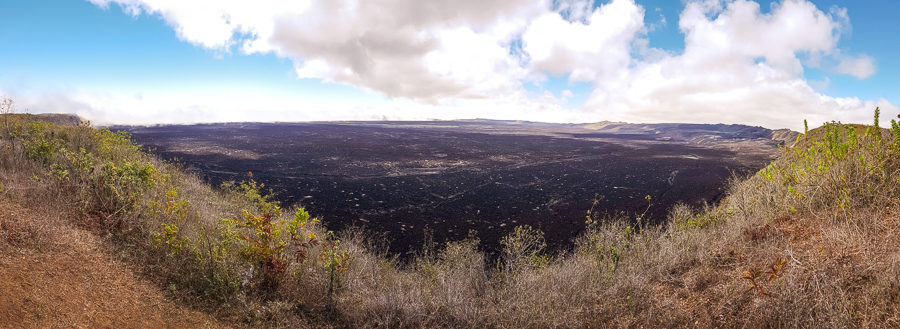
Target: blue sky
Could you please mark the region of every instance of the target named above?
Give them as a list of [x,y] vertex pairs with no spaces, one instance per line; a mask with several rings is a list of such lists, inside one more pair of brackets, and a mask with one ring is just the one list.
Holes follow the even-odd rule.
[[290,60],[270,54],[247,55],[206,49],[179,40],[172,28],[157,17],[146,15],[133,17],[123,13],[116,4],[106,10],[85,1],[58,0],[42,1],[3,1],[0,5],[0,39],[9,51],[0,52],[1,77],[6,87],[66,88],[83,87],[122,92],[203,88],[207,86],[232,86],[252,88],[271,88],[303,94],[332,94],[336,97],[348,96],[359,97],[365,95],[354,87],[323,83],[316,79],[296,79]]
[[[892,41],[900,26],[890,15],[900,11],[900,1],[761,1],[756,4],[745,1],[602,1],[558,0],[548,3],[509,0],[473,1],[483,7],[445,5],[425,6],[412,1],[368,1],[356,11],[335,11],[315,1],[285,8],[272,3],[256,6],[223,0],[209,3],[128,0],[10,0],[0,1],[0,92],[14,98],[24,111],[77,113],[100,123],[163,123],[220,121],[423,119],[485,118],[567,122],[610,120],[657,122],[673,121],[738,123],[793,128],[800,119],[858,121],[869,117],[873,106],[883,106],[889,114],[897,111],[900,68],[897,57],[900,45]],[[778,33],[793,22],[811,24],[795,33]],[[384,18],[366,14],[370,5],[391,14]],[[685,28],[678,25],[684,13],[698,13]],[[354,0],[332,1],[349,9]],[[768,30],[752,30],[761,24],[772,24]]]

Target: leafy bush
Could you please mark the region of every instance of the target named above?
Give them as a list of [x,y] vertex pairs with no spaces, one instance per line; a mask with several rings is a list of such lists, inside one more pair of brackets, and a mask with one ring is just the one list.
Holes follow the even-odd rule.
[[148,201],[148,208],[151,215],[163,220],[161,224],[163,232],[153,233],[153,237],[156,243],[168,246],[167,251],[172,254],[179,254],[187,243],[184,238],[179,235],[180,226],[183,226],[187,221],[189,213],[190,201],[179,198],[177,189],[173,186],[166,192],[166,201],[162,204],[154,200]]
[[878,127],[878,113],[877,109],[873,126],[865,127],[865,134],[861,137],[856,133],[862,126],[828,122],[821,128],[807,133],[821,135],[821,138],[807,139],[788,151],[785,156],[760,171],[761,182],[757,183],[759,188],[770,191],[771,195],[767,200],[783,214],[800,211],[825,211],[846,219],[852,219],[856,209],[894,204],[900,195],[897,164],[900,158],[895,146],[900,130],[892,120],[892,142],[888,144],[882,143],[883,130]]
[[510,234],[501,239],[502,253],[502,258],[504,262],[504,270],[514,276],[525,270],[544,267],[548,262],[550,257],[542,253],[546,246],[543,232],[528,225],[521,225],[514,228]]
[[41,136],[36,138],[28,140],[24,143],[26,150],[26,154],[29,159],[37,161],[46,165],[52,164],[60,148],[59,141],[55,139],[49,139]]
[[125,162],[119,165],[110,161],[102,166],[95,180],[96,198],[98,204],[97,211],[106,218],[113,217],[134,209],[145,192],[155,187],[158,172],[154,166],[148,162]]
[[100,130],[92,130],[92,140],[91,145],[93,145],[97,154],[104,159],[122,161],[141,159],[145,157],[140,151],[140,145],[135,144],[131,139],[129,133],[122,131],[113,132],[108,129],[102,129]]

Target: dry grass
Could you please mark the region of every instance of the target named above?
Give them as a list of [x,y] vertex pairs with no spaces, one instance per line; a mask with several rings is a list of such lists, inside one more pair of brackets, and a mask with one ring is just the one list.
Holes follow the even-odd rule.
[[57,213],[44,213],[11,204],[6,199],[0,199],[0,279],[0,327],[31,328],[64,327],[198,327],[213,328],[225,327],[206,314],[190,310],[165,299],[165,291],[144,281],[125,264],[113,259],[105,251],[104,244],[93,234],[74,227]]

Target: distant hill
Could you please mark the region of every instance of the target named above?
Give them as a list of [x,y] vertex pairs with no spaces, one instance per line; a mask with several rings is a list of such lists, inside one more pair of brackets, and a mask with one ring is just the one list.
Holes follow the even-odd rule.
[[40,114],[11,114],[12,116],[16,116],[31,121],[37,121],[51,123],[63,126],[90,126],[90,121],[80,117],[80,116],[74,114],[54,113],[42,113]]

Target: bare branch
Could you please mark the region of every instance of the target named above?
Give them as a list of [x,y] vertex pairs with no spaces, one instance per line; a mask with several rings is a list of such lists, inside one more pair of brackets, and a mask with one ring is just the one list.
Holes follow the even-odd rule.
[[6,128],[5,139],[9,139],[10,135],[9,120],[9,115],[14,113],[14,102],[11,98],[7,97],[2,97],[0,100],[0,114],[3,115]]

